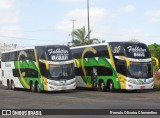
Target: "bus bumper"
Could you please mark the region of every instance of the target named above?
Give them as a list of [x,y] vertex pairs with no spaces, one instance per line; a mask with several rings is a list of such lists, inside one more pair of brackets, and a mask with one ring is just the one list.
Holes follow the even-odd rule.
[[145,85],[137,85],[130,83],[127,82],[126,85],[127,83],[126,90],[132,90],[145,89],[153,89],[154,85],[154,83],[149,84]]
[[73,79],[64,81],[60,81],[48,80],[47,84],[48,82],[48,91],[58,91],[67,90],[71,90],[76,88],[76,83],[75,78]]
[[154,85],[154,79],[153,78],[145,79],[135,79],[127,78],[126,85],[126,90],[131,90],[146,89],[153,89]]

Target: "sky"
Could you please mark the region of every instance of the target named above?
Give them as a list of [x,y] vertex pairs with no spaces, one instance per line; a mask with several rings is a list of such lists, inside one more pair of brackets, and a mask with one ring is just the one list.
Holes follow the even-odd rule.
[[[39,45],[59,44],[63,44],[65,45],[73,39],[71,35],[73,23],[72,20],[76,20],[74,23],[75,29],[79,29],[85,26],[87,31],[87,0],[0,0],[0,43],[12,44],[16,44],[20,47],[27,47]],[[100,40],[105,40],[106,42],[113,41],[127,41],[135,39],[148,45],[151,44],[156,43],[160,44],[160,0],[89,0],[90,10],[90,20],[91,38],[97,38]]]

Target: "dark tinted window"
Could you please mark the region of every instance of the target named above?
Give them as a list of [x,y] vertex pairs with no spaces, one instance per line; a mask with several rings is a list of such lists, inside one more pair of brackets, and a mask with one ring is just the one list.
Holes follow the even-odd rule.
[[130,58],[135,58],[140,59],[151,58],[151,56],[148,48],[145,44],[139,43],[135,44],[131,43],[127,43],[123,45],[125,46],[124,47],[126,52],[126,56]]
[[39,59],[43,59],[51,61],[63,61],[70,60],[72,59],[72,55],[70,50],[67,46],[57,45],[52,45],[54,46],[50,45],[52,46],[37,46],[36,49],[37,54],[39,58]]
[[[35,58],[34,49],[29,49],[25,50],[22,50],[27,54],[27,58],[26,56],[22,54],[20,57],[20,60],[31,60],[35,61]],[[15,60],[18,60],[19,53],[22,51],[18,51],[15,53],[16,57],[15,55]]]
[[[2,55],[2,61],[4,62],[13,61],[17,61],[18,59],[19,53],[22,51],[16,51],[12,52],[4,53]],[[22,54],[20,57],[20,60],[31,60],[35,61],[35,58],[34,49],[29,49],[27,50],[21,50],[23,51],[27,54],[27,58],[26,56]]]
[[72,59],[71,52],[69,48],[65,46],[48,46],[46,49],[47,60],[54,61],[62,61],[71,60]]
[[[91,76],[94,74],[92,72],[93,68],[97,68],[97,76],[112,76],[113,74],[113,73],[112,69],[107,67],[101,66],[91,66],[89,67],[85,67],[86,72],[87,76]],[[75,74],[78,76],[84,76],[84,74],[82,68],[75,68]]]
[[[109,58],[109,53],[108,52],[107,45],[102,45],[98,46],[93,46],[92,49],[93,47],[96,51],[96,54],[92,53],[94,52],[89,51],[85,53],[84,58],[88,58],[99,57],[104,57]],[[72,53],[74,58],[81,58],[82,56],[82,54],[85,49],[86,48],[79,48],[77,49],[71,49]]]
[[1,59],[2,62],[5,62],[5,54],[2,54]]
[[114,58],[115,65],[117,72],[121,74],[126,76],[127,74],[126,62],[123,60],[121,60]]
[[122,44],[123,43],[111,42],[109,43],[110,47],[111,50],[114,55],[119,55],[124,56],[125,54],[124,48]]
[[45,47],[41,47],[43,46],[39,47],[36,47],[36,52],[39,59],[46,59]]

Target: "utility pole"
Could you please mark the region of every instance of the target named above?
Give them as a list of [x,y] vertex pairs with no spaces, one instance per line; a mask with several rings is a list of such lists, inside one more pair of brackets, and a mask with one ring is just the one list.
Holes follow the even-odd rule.
[[89,9],[89,0],[87,0],[87,8],[88,20],[88,40],[90,40],[90,23],[89,14],[90,16]]
[[77,21],[72,19],[71,21],[73,22],[72,31],[72,43],[74,39],[74,22]]

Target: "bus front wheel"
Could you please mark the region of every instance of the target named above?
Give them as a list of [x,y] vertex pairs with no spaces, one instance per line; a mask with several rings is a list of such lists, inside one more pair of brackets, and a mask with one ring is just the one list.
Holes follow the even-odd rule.
[[104,81],[103,80],[99,82],[99,86],[98,87],[99,91],[103,91],[103,93],[106,89]]

